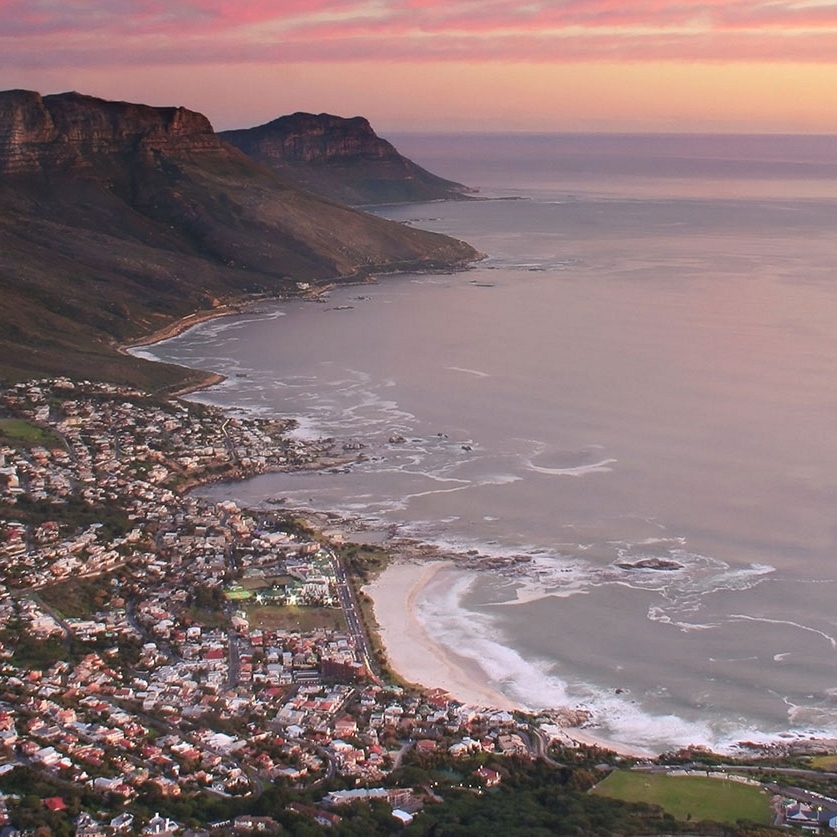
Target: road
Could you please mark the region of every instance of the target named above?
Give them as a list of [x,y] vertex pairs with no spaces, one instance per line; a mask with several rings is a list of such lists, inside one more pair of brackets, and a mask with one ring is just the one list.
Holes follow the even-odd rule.
[[533,725],[530,724],[525,732],[519,729],[519,733],[527,745],[527,748],[531,757],[536,760],[542,760],[554,767],[560,767],[565,766],[560,763],[552,759],[548,754],[549,740],[545,733]]
[[770,773],[780,775],[801,776],[822,779],[837,779],[837,773],[820,771],[810,769],[753,765],[719,764],[710,766],[701,763],[694,762],[680,765],[664,765],[652,764],[635,766],[633,770],[649,772],[668,772],[680,770],[685,770],[738,773]]
[[240,466],[240,461],[236,447],[234,442],[227,431],[227,427],[230,421],[230,418],[226,418],[220,427],[225,440],[225,444],[230,455],[231,459],[236,466]]
[[43,601],[34,588],[28,588],[24,591],[28,595],[45,614],[53,618],[63,632],[62,642],[68,653],[69,652],[75,635],[71,627],[59,612]]
[[415,746],[415,740],[408,740],[403,742],[399,750],[394,757],[393,766],[393,770],[398,769],[401,765],[403,759],[407,752]]
[[373,663],[373,657],[368,637],[354,590],[347,576],[345,565],[338,554],[327,548],[334,570],[337,592],[341,607],[345,616],[348,630],[353,639],[359,658],[365,665],[372,680],[379,685],[384,685],[377,673],[377,667]]
[[240,653],[239,636],[236,631],[230,630],[227,635],[228,637],[228,677],[224,688],[227,690],[231,689],[238,685],[240,676]]

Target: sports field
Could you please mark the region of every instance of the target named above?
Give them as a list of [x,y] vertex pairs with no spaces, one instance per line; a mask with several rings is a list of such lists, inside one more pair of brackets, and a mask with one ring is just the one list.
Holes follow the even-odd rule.
[[632,802],[644,802],[658,805],[677,819],[687,821],[709,820],[733,824],[739,820],[746,820],[757,823],[766,824],[770,822],[771,813],[769,795],[760,788],[725,779],[700,776],[673,776],[665,774],[623,770],[619,770],[612,773],[591,791],[600,795]]

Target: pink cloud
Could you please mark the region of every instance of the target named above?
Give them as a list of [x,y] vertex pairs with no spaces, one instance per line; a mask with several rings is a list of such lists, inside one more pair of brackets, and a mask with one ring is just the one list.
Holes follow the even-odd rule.
[[737,61],[742,60],[833,61],[837,53],[837,7],[776,0],[644,0],[628,3],[623,0],[533,0],[518,5],[507,0],[282,0],[256,0],[241,4],[219,0],[69,0],[0,0],[0,67],[91,67],[107,65],[401,60],[436,60],[571,61],[630,60]]

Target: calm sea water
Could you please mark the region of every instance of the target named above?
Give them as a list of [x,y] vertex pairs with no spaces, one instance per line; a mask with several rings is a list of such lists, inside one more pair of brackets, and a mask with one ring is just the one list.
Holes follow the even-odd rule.
[[785,733],[837,736],[837,241],[837,139],[824,137],[411,137],[396,138],[401,150],[435,172],[481,188],[486,201],[383,207],[380,214],[466,239],[489,257],[468,273],[387,278],[376,285],[337,289],[325,303],[266,304],[243,316],[205,324],[151,349],[155,357],[228,374],[226,383],[200,397],[235,409],[300,417],[300,432],[362,442],[369,460],[344,473],[271,475],[207,492],[254,504],[279,494],[297,505],[375,520],[455,550],[525,557],[511,569],[443,572],[418,603],[434,639],[480,665],[491,685],[525,706],[582,705],[592,708],[604,732],[621,741],[667,748],[694,742],[723,748],[740,739],[767,739]]

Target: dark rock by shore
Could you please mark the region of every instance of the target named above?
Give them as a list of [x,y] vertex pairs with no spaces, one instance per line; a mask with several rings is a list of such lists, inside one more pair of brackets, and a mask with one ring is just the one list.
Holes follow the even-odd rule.
[[683,565],[677,561],[655,557],[650,557],[631,562],[625,561],[616,563],[615,566],[628,570],[647,570],[674,571],[683,569]]

